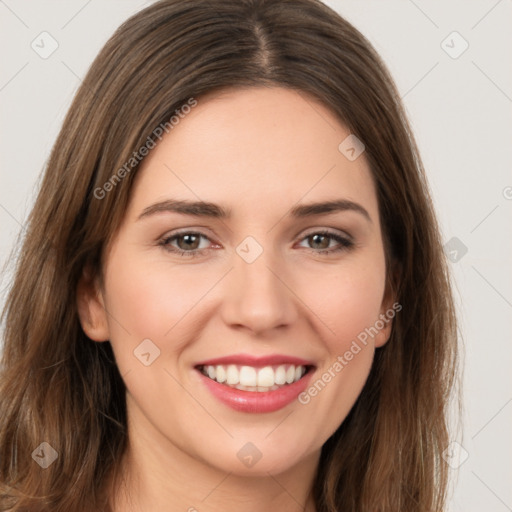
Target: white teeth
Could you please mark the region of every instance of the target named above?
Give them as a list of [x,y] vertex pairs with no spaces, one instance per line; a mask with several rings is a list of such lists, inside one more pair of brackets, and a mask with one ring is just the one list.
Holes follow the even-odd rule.
[[286,383],[286,372],[285,367],[282,365],[276,369],[274,380],[275,378],[275,384],[282,385]]
[[242,366],[239,373],[239,384],[246,386],[257,386],[257,376],[256,369],[252,367],[246,366]]
[[256,391],[263,392],[277,389],[281,386],[298,381],[306,372],[306,367],[301,365],[286,365],[266,366],[261,368],[257,368],[249,366],[239,366],[232,364],[230,365],[210,365],[202,367],[201,371],[211,379],[235,388],[248,391]]
[[223,366],[220,366],[220,365],[216,367],[216,378],[217,382],[222,383],[226,381],[227,379],[226,371]]
[[272,387],[275,383],[274,370],[269,365],[258,370],[257,379],[257,385],[263,387]]
[[227,368],[226,374],[227,378],[226,382],[229,384],[235,385],[239,383],[239,373],[237,367],[234,365],[229,365]]
[[245,391],[258,392],[266,392],[275,390],[279,389],[279,386],[275,385],[271,386],[272,387],[252,386],[244,386],[240,384],[236,384],[238,385],[233,386],[234,388]]

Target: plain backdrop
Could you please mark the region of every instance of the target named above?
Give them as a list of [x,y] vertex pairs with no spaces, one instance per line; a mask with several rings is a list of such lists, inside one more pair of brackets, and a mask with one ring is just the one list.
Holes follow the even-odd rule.
[[[445,455],[453,477],[453,492],[449,512],[512,512],[512,388],[511,384],[512,252],[512,67],[512,0],[494,0],[429,2],[425,0],[332,0],[326,2],[363,32],[381,54],[395,79],[409,115],[422,155],[442,228],[455,284],[464,351],[464,411],[462,437],[453,429],[453,444]],[[120,23],[149,3],[138,0],[54,0],[48,1],[0,0],[0,131],[0,266],[6,265],[0,284],[0,306],[12,279],[12,261],[8,258],[33,203],[38,181],[71,100],[94,57]],[[50,56],[40,55],[53,47],[58,45]]]

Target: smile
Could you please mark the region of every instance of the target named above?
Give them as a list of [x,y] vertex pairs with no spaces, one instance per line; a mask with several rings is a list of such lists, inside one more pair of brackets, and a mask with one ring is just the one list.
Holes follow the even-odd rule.
[[292,365],[266,366],[262,368],[258,368],[250,366],[226,365],[210,365],[200,367],[200,371],[211,379],[219,383],[241,390],[255,392],[265,392],[275,390],[285,385],[291,384],[301,379],[307,371],[307,367],[302,365]]
[[301,359],[283,356],[273,356],[261,358],[257,358],[250,356],[233,356],[219,359],[204,362],[195,366],[200,375],[202,381],[210,392],[219,400],[226,405],[240,412],[271,412],[282,408],[289,404],[306,388],[315,367],[310,362]]

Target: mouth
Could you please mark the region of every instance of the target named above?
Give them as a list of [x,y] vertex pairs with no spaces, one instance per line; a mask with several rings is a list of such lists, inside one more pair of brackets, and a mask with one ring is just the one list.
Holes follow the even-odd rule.
[[254,413],[267,413],[279,410],[293,403],[297,397],[308,385],[316,368],[313,362],[291,356],[277,355],[261,357],[240,354],[201,362],[193,366],[206,390],[222,403],[239,412]]
[[313,365],[290,364],[268,365],[262,367],[234,364],[218,364],[216,365],[199,365],[195,368],[205,376],[214,381],[225,386],[243,391],[259,393],[275,391],[299,381],[308,373],[314,369]]

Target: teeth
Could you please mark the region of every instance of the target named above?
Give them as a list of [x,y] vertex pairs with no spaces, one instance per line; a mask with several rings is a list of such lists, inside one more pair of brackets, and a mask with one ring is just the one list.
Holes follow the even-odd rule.
[[[229,384],[235,385],[239,383],[239,373],[237,367],[234,365],[229,365],[226,372],[227,378],[226,382]],[[209,368],[208,366],[207,369]]]
[[226,371],[225,370],[223,366],[217,366],[216,369],[216,376],[215,380],[217,380],[217,382],[222,383],[226,381],[227,379]]
[[257,386],[257,373],[255,368],[247,366],[242,366],[239,373],[239,384],[246,386]]
[[298,381],[306,372],[306,367],[301,365],[289,365],[267,366],[261,368],[257,368],[249,366],[239,366],[231,364],[226,367],[225,365],[207,366],[201,368],[202,373],[206,375],[213,380],[241,390],[250,391],[258,391],[263,392],[277,389],[281,386]]
[[275,377],[274,370],[269,366],[264,367],[258,370],[257,379],[257,385],[263,387],[270,387],[274,386],[275,382]]
[[275,378],[275,384],[282,385],[286,383],[286,372],[285,367],[282,365],[276,369],[274,380]]

